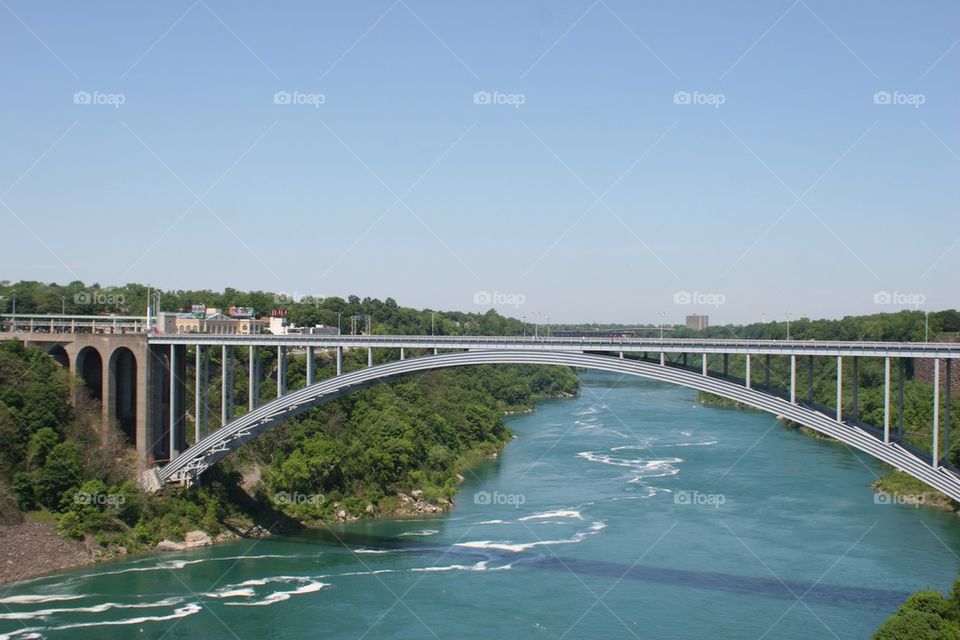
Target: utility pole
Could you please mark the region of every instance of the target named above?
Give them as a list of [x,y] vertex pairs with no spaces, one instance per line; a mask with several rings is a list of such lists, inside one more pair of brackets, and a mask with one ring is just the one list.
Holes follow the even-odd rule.
[[925,342],[929,342],[929,311],[925,311]]
[[788,311],[786,314],[787,331],[786,336],[786,338],[789,342],[790,338],[790,321],[791,315]]
[[658,316],[660,320],[659,325],[660,340],[662,341],[663,339],[663,320],[665,316],[665,312],[658,312]]
[[338,318],[337,326],[338,330],[338,335],[341,335],[341,322],[342,312],[338,312],[337,314]]
[[435,311],[431,311],[431,336],[435,336],[435,315],[436,315]]

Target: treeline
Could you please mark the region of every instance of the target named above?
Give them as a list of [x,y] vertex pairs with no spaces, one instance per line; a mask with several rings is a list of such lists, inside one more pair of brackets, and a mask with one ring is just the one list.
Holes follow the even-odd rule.
[[881,626],[873,635],[873,640],[960,640],[960,580],[955,581],[948,598],[934,590],[924,590],[911,595],[897,611],[888,619]]
[[578,376],[570,369],[529,366],[498,367],[481,366],[468,369],[436,371],[363,390],[321,407],[262,436],[253,446],[238,453],[237,466],[245,466],[252,460],[263,466],[266,496],[297,520],[325,520],[344,510],[346,517],[368,514],[395,515],[403,506],[400,496],[412,494],[431,504],[449,505],[457,491],[457,475],[478,460],[496,454],[511,436],[503,421],[504,410],[531,405],[536,399],[577,393]]
[[[345,298],[335,296],[321,297],[294,292],[242,291],[228,287],[223,292],[208,290],[160,290],[160,310],[170,312],[189,311],[195,303],[223,309],[233,306],[253,308],[258,315],[269,315],[274,308],[286,311],[290,321],[300,326],[326,325],[341,326],[344,333],[351,331],[351,318],[358,317],[356,329],[366,331],[368,317],[372,333],[458,335],[515,335],[523,333],[523,323],[519,320],[502,316],[491,309],[484,312],[470,313],[454,311],[421,310],[400,306],[392,297],[384,300],[353,295]],[[27,281],[16,282],[0,281],[0,314],[10,315],[15,299],[17,314],[33,314],[62,313],[84,315],[113,314],[142,316],[146,314],[148,286],[134,283],[121,286],[107,287],[75,281],[65,285]]]

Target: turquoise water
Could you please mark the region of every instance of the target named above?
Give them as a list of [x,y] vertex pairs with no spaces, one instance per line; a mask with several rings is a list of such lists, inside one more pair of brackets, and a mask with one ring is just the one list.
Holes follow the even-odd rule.
[[363,522],[293,538],[245,541],[187,553],[164,554],[59,574],[15,586],[0,597],[0,637],[102,638],[595,638],[866,638],[909,592],[926,587],[947,590],[960,563],[960,519],[932,509],[876,503],[869,486],[881,469],[864,455],[787,430],[766,414],[700,406],[692,391],[605,374],[585,374],[580,398],[542,403],[537,412],[509,419],[517,438],[500,458],[469,472],[452,514],[429,519]]

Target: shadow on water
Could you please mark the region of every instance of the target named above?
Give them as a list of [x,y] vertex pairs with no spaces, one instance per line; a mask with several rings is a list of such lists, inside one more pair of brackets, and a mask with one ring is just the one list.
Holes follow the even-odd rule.
[[592,576],[639,581],[661,585],[712,590],[790,600],[801,598],[805,601],[843,606],[866,607],[885,610],[899,606],[911,593],[904,591],[834,585],[792,580],[780,580],[775,577],[755,577],[721,572],[699,571],[640,565],[627,566],[619,563],[573,558],[527,552],[512,552],[489,549],[478,550],[425,544],[395,537],[327,529],[310,529],[295,537],[279,538],[286,542],[320,546],[330,546],[402,552],[418,557],[435,560],[448,559],[464,563],[485,561],[497,566],[511,564],[514,569],[568,571],[580,576]]

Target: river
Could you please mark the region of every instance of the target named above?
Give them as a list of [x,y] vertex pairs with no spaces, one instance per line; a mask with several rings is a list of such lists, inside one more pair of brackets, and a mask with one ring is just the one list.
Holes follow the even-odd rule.
[[819,441],[783,427],[767,414],[699,405],[693,391],[609,374],[584,373],[579,398],[543,402],[535,413],[508,418],[517,437],[498,459],[467,472],[453,512],[430,519],[358,522],[300,536],[238,542],[195,551],[139,558],[58,574],[0,589],[0,638],[350,638],[796,638],[867,638],[909,592],[926,587],[947,591],[960,563],[960,518],[937,510],[877,501],[869,485],[881,471],[878,463],[839,444]]

